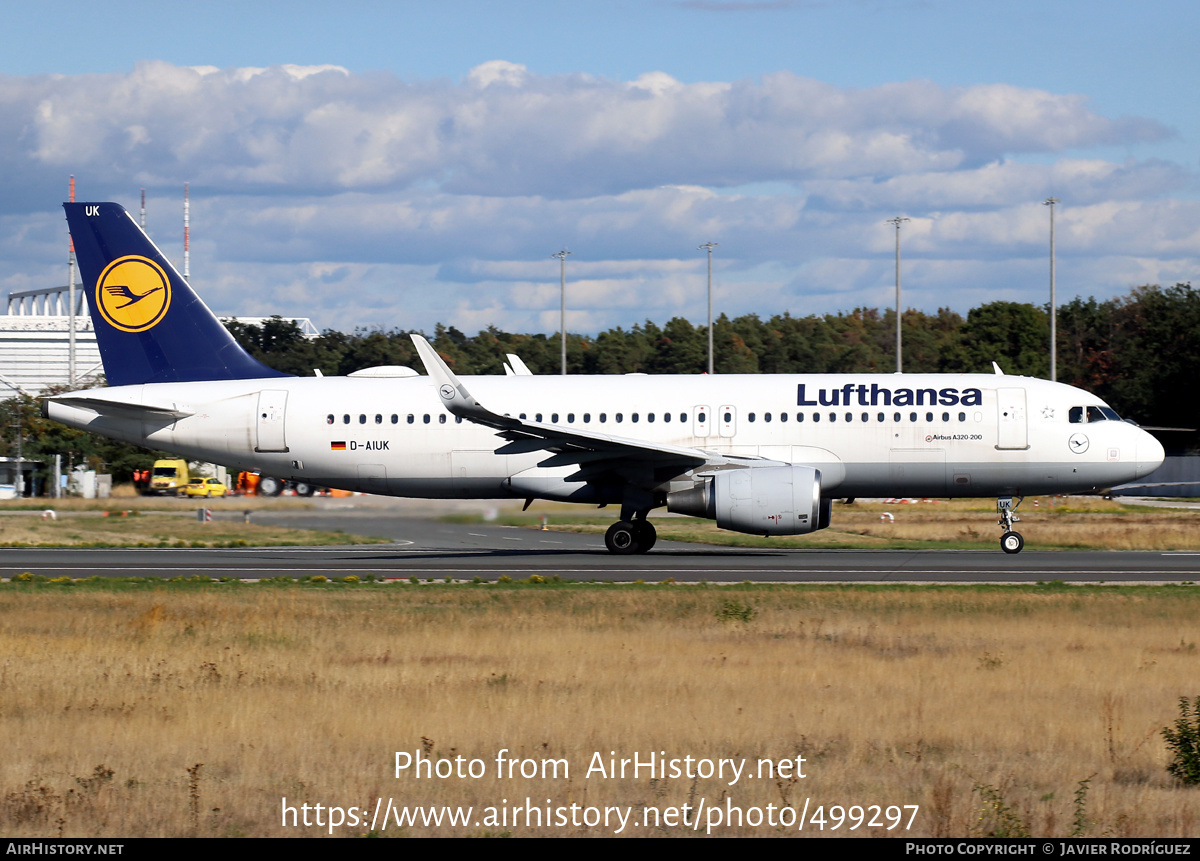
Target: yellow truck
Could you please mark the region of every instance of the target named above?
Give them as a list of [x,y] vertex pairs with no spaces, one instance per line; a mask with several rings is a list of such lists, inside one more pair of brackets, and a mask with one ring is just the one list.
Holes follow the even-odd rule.
[[187,461],[182,459],[162,459],[154,462],[149,486],[145,492],[151,495],[184,495],[190,479]]

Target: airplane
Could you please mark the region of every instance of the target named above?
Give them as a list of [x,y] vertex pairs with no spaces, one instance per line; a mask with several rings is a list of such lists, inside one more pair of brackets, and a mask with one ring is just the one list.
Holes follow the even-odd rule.
[[427,375],[399,365],[364,369],[343,377],[295,377],[270,369],[246,353],[121,205],[106,203],[64,203],[107,379],[107,387],[52,395],[43,400],[43,414],[64,424],[187,457],[317,485],[403,497],[536,499],[619,506],[618,520],[606,532],[605,545],[614,554],[647,553],[657,539],[647,515],[656,508],[714,520],[720,528],[758,535],[803,535],[829,526],[832,499],[858,497],[996,497],[1003,551],[1018,554],[1024,545],[1015,511],[1024,495],[1097,491],[1146,476],[1163,463],[1163,445],[1096,397],[1078,388],[1034,378],[994,374],[921,374],[536,376],[512,356],[505,376],[458,377],[423,337],[412,336]]

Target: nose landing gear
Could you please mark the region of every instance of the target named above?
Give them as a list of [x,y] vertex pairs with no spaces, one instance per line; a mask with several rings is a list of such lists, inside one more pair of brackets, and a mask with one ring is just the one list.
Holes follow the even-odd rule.
[[1021,521],[1015,512],[1023,500],[1023,497],[1018,498],[1015,503],[1012,497],[1000,497],[997,501],[997,510],[1000,516],[998,523],[1004,530],[1000,540],[1001,548],[1005,553],[1014,554],[1021,552],[1024,545],[1024,539],[1019,533],[1013,530],[1013,523]]

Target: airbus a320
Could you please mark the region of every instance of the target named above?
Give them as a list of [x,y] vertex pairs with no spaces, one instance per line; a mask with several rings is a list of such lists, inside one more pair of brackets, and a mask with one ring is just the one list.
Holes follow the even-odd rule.
[[1142,478],[1163,463],[1161,443],[1084,390],[1039,379],[996,374],[534,376],[515,357],[511,375],[458,377],[424,338],[412,336],[427,375],[402,367],[371,368],[343,377],[294,377],[269,369],[244,351],[126,211],[117,203],[66,203],[65,207],[109,387],[50,396],[44,402],[45,415],[64,424],[187,457],[333,488],[406,497],[541,499],[620,507],[604,539],[610,553],[646,553],[657,539],[648,514],[656,508],[715,520],[720,528],[758,535],[803,535],[829,526],[832,499],[850,497],[996,497],[1004,552],[1017,553],[1025,542],[1013,528],[1021,496],[1094,491]]

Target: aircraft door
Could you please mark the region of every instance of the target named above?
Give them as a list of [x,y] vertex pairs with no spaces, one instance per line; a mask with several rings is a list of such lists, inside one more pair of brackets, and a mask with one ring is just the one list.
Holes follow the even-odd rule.
[[706,406],[693,406],[693,435],[696,437],[705,438],[710,435],[710,428],[712,424],[711,410]]
[[716,416],[720,437],[734,437],[736,430],[736,407],[731,405],[723,405],[718,408]]
[[287,390],[264,390],[259,392],[256,414],[256,452],[289,452],[285,437]]
[[997,450],[1024,450],[1029,448],[1028,439],[1028,429],[1026,413],[1026,389],[1014,388],[997,388],[998,434]]

